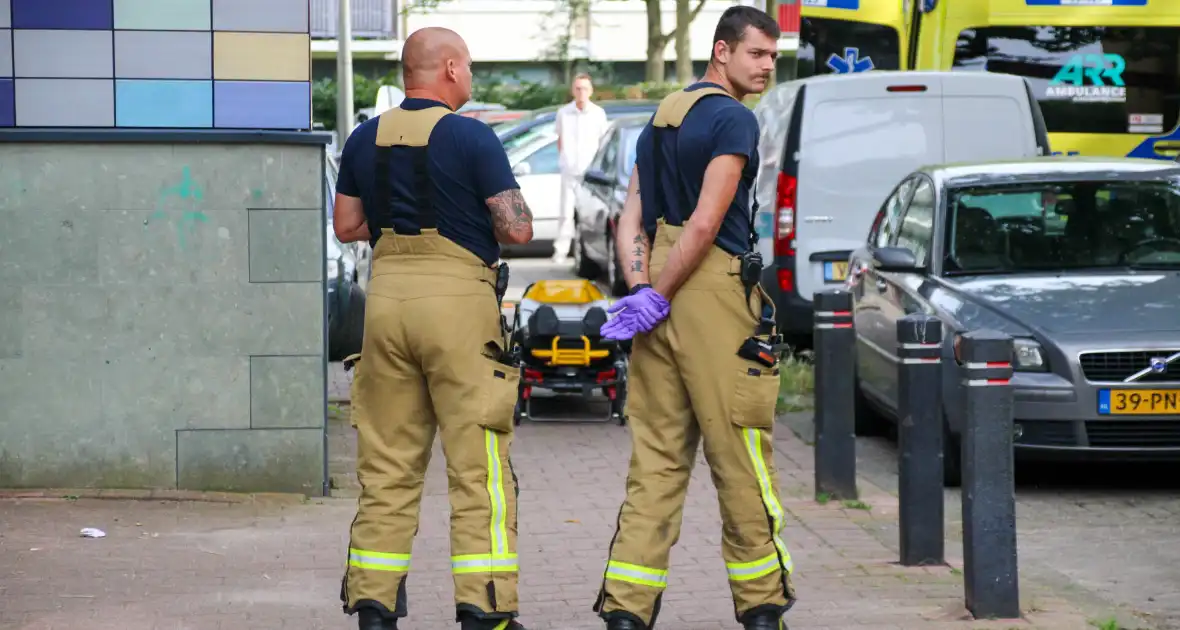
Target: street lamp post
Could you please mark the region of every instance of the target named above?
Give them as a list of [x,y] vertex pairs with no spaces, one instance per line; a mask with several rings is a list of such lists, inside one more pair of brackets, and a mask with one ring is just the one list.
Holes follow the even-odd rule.
[[353,75],[351,45],[351,19],[350,0],[337,0],[339,9],[337,33],[338,46],[337,59],[337,137],[338,141],[337,152],[342,151],[346,140],[352,129],[354,113]]

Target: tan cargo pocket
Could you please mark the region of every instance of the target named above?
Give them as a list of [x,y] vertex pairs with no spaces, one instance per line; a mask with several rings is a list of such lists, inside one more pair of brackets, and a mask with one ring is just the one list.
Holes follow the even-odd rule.
[[780,371],[778,367],[771,368],[749,365],[741,368],[735,372],[735,382],[732,393],[731,421],[741,427],[769,429],[774,426],[774,413],[780,386]]
[[478,424],[487,429],[503,433],[510,433],[514,426],[514,412],[519,394],[520,368],[515,368],[505,364],[496,359],[503,350],[499,340],[494,340],[486,343],[479,357],[483,384],[483,404],[481,409],[482,421]]

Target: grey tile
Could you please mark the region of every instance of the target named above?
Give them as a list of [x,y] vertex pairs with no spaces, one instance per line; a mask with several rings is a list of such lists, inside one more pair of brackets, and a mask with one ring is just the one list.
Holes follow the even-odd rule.
[[212,79],[212,32],[200,32],[116,31],[114,40],[115,74],[116,78],[147,79]]
[[324,286],[318,283],[300,283],[294,284],[277,283],[249,285],[249,301],[252,317],[244,327],[248,338],[242,341],[242,347],[248,349],[250,355],[322,355],[324,351],[324,324],[326,316]]
[[249,240],[250,282],[314,282],[323,279],[325,225],[322,212],[316,210],[250,210],[249,215]]
[[251,427],[256,428],[305,428],[322,427],[324,423],[325,403],[324,398],[325,372],[322,356],[301,357],[281,356],[250,357],[250,379]]
[[134,284],[107,285],[105,289],[109,294],[109,346],[129,356],[157,356],[180,354],[195,357],[266,355],[314,355],[323,353],[324,296],[322,283],[243,285],[245,284],[168,285]]
[[53,357],[0,361],[0,425],[3,435],[0,445],[0,487],[108,487],[131,488],[172,487],[175,481],[175,435],[173,429],[148,423],[135,423],[103,416],[100,372],[104,364],[100,359],[78,360],[65,354]]
[[[18,79],[14,80],[16,126],[27,127],[109,127],[114,126],[114,79]],[[48,185],[58,187],[58,195],[63,193],[77,197],[77,189],[63,185],[61,180]],[[84,96],[86,107],[80,107],[77,101]],[[66,94],[79,95],[73,99],[62,97]],[[89,168],[94,173],[102,172],[98,169]],[[63,207],[66,203],[54,204]]]
[[[14,76],[42,79],[47,78],[110,78],[114,75],[111,60],[113,53],[113,31],[73,30],[15,30],[12,35],[14,56]],[[84,92],[60,92],[59,97],[75,106],[82,100],[89,104],[92,96]],[[63,98],[67,94],[73,94],[73,98]]]
[[182,285],[120,284],[106,286],[110,298],[110,346],[127,356],[157,356],[180,355],[195,357],[242,356],[247,354],[248,324],[253,318],[253,310],[240,284],[186,284]]
[[0,213],[0,283],[59,284],[89,284],[98,280],[98,250],[100,238],[97,228],[101,223],[101,216],[74,210],[60,210],[41,207],[36,213]]
[[148,425],[179,429],[190,428],[248,428],[250,419],[250,370],[248,357],[227,357],[203,358],[180,355],[162,355],[153,357],[129,357],[108,360],[102,371],[104,416],[121,424]]
[[[22,313],[21,287],[14,284],[4,284],[0,278],[0,360],[19,358],[23,355],[23,347],[24,327]],[[0,261],[0,270],[5,267]]]
[[50,357],[94,356],[105,352],[112,328],[111,313],[108,303],[107,289],[97,286],[73,285],[46,285],[35,284],[24,287],[22,294],[22,323],[24,330],[23,350],[25,356]]
[[[0,30],[0,77],[12,77],[13,73],[12,44],[11,31],[1,25],[0,26],[3,30]],[[6,11],[8,7],[6,3],[0,3],[0,12]]]
[[[184,284],[239,283],[248,280],[247,213],[244,209],[233,211],[219,211],[206,208],[207,211],[170,209],[157,211],[139,210],[110,211],[102,213],[103,221],[96,228],[98,248],[97,262],[100,280],[104,284],[134,283],[139,284]],[[0,225],[4,215],[0,213]]]
[[306,33],[309,29],[309,16],[307,0],[213,0],[213,29],[219,31],[280,32]]
[[241,492],[299,492],[313,496],[323,495],[324,435],[322,429],[276,429],[272,430],[206,430],[178,432],[178,474],[177,484],[180,489]]

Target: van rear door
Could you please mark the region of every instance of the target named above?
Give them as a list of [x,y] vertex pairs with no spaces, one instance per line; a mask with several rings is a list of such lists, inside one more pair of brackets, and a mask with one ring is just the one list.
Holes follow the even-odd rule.
[[799,296],[810,301],[814,292],[841,285],[847,273],[847,262],[852,250],[864,243],[876,214],[889,193],[903,177],[921,165],[944,163],[940,76],[920,73],[872,73],[812,82],[808,87],[803,118],[796,205],[796,284]]
[[1013,76],[968,72],[946,74],[942,78],[943,102],[943,130],[946,147],[946,162],[1001,160],[1038,156],[1037,126],[1033,109],[1038,105],[1030,100],[1030,95],[1024,80]]

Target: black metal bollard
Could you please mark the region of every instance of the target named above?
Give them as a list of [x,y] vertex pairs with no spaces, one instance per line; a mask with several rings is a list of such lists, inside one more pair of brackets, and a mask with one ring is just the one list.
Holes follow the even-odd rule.
[[814,335],[815,357],[815,437],[814,448],[815,470],[815,495],[825,494],[843,500],[857,499],[854,388],[855,335],[853,325],[851,293],[840,289],[833,289],[814,294],[815,326]]
[[899,320],[896,329],[900,358],[898,366],[899,394],[899,511],[900,563],[906,566],[945,563],[943,473],[943,422],[941,380],[941,352],[942,328],[940,319],[923,314],[911,314]]
[[1016,618],[1020,617],[1015,506],[1013,439],[1013,393],[1009,383],[1012,373],[1013,339],[1007,335],[993,330],[981,330],[962,334],[955,342],[955,354],[960,370],[960,384],[965,388],[966,418],[962,438],[963,479],[962,496],[965,594],[966,605],[975,618]]

